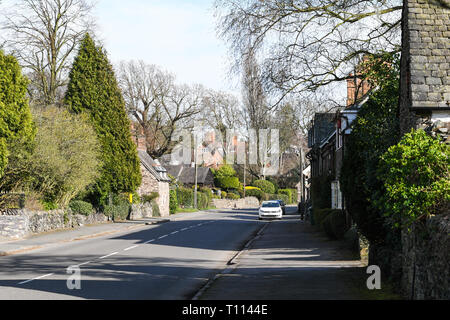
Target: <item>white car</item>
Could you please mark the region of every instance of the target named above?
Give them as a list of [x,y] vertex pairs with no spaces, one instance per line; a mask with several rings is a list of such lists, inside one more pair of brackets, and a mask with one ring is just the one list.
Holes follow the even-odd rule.
[[260,220],[265,219],[282,219],[283,215],[283,210],[281,206],[279,201],[265,201],[267,202],[263,202],[261,207],[259,210],[259,218]]

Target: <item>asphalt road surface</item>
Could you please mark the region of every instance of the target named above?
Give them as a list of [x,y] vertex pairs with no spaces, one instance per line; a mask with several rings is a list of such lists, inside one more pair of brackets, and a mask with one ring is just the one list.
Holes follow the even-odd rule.
[[[0,257],[0,299],[41,300],[93,299],[174,300],[182,300],[191,299],[208,281],[225,268],[227,263],[267,222],[258,221],[257,210],[227,211],[202,213],[168,223],[155,226],[144,226],[136,230],[98,238],[59,244],[52,247],[18,255]],[[77,285],[73,273],[68,273],[67,268],[76,266],[81,271],[81,289],[69,290],[67,283]]]

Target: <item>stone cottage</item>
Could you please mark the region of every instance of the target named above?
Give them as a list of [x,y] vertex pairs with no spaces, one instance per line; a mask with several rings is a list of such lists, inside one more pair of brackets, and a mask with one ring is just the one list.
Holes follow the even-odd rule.
[[153,159],[146,151],[146,145],[144,136],[140,134],[140,130],[136,130],[137,125],[132,123],[132,135],[137,146],[139,159],[140,159],[140,166],[142,177],[142,183],[137,192],[138,192],[139,196],[148,195],[156,191],[159,195],[156,201],[159,207],[161,216],[164,217],[170,215],[169,203],[170,193],[170,183],[171,181],[165,168],[160,164],[158,160]]

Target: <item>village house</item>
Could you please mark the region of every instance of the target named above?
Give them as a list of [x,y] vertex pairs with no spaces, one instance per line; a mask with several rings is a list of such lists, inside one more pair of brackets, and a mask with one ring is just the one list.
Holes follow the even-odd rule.
[[311,167],[311,178],[326,176],[331,179],[331,209],[345,209],[345,204],[340,184],[340,180],[341,170],[344,158],[346,141],[352,131],[351,126],[353,122],[356,118],[359,110],[368,100],[368,94],[371,89],[367,81],[361,80],[356,74],[350,74],[347,80],[347,104],[346,108],[335,113],[317,113],[310,124],[308,134],[308,147],[312,150],[307,154]]
[[[174,177],[176,181],[186,187],[191,187],[195,186],[195,167],[186,166],[182,165],[174,166],[168,165],[164,167],[166,167],[170,176]],[[203,167],[199,167],[197,170],[197,186],[202,187],[214,188],[214,175],[211,168]]]
[[169,178],[167,170],[160,164],[158,160],[153,159],[147,152],[146,148],[145,137],[136,129],[134,124],[132,122],[132,133],[133,139],[137,147],[139,159],[140,159],[140,166],[142,177],[142,183],[137,192],[139,196],[149,195],[155,192],[159,194],[159,196],[156,200],[160,210],[160,215],[163,217],[170,215],[169,203],[170,191],[170,185],[171,179]]

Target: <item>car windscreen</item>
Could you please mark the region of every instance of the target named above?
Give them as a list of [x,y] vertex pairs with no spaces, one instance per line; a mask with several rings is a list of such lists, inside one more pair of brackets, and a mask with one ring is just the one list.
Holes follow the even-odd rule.
[[264,208],[279,208],[280,206],[280,204],[278,203],[265,203],[261,206]]

